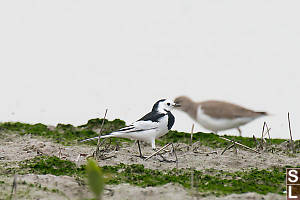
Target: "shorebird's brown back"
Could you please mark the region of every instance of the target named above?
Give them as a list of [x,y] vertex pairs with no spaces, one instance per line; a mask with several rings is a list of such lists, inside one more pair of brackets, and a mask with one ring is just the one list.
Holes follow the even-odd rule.
[[251,117],[255,118],[263,115],[267,115],[267,113],[265,112],[258,112],[250,110],[238,105],[222,101],[221,101],[209,100],[211,101],[206,101],[198,103],[201,107],[204,113],[214,118],[224,118],[231,119],[243,117]]

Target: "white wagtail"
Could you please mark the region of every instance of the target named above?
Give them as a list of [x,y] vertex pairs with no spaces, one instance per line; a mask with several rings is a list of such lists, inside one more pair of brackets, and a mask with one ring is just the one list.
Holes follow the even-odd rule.
[[[140,157],[143,157],[141,152],[140,147],[139,141],[144,141],[152,144],[152,149],[156,149],[155,143],[155,139],[160,137],[166,134],[172,127],[175,121],[174,117],[170,111],[175,107],[178,107],[179,105],[168,99],[163,99],[156,102],[153,107],[151,112],[150,112],[140,119],[132,124],[113,132],[106,135],[101,136],[100,138],[116,137],[123,138],[133,139],[138,141],[138,145],[139,149]],[[97,137],[86,139],[81,141],[81,142],[93,140],[98,139],[98,135]]]
[[205,128],[212,131],[216,133],[219,131],[228,129],[237,128],[241,137],[241,131],[239,127],[250,122],[255,119],[259,117],[267,115],[267,112],[258,112],[247,109],[238,105],[222,101],[210,100],[211,101],[195,102],[189,98],[185,96],[181,96],[176,98],[174,102],[180,104],[181,106],[179,109],[187,113],[188,115]]

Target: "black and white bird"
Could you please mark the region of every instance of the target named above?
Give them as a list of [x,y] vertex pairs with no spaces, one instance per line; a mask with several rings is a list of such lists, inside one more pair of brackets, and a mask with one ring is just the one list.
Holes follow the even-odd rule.
[[[175,121],[175,118],[170,111],[175,107],[179,107],[180,105],[175,103],[171,100],[167,99],[161,99],[154,104],[151,112],[150,112],[135,122],[125,127],[113,132],[106,135],[101,136],[100,138],[116,137],[123,138],[138,140],[138,143],[140,155],[142,158],[142,154],[140,148],[139,141],[143,141],[152,144],[152,149],[156,149],[155,143],[155,139],[160,137],[166,134],[172,127]],[[98,139],[98,135],[97,137],[86,139],[81,142],[93,140]]]

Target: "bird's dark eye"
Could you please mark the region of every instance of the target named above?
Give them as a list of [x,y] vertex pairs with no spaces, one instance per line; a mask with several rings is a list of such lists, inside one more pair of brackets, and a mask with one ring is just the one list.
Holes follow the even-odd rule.
[[168,106],[170,106],[170,103],[167,103]]

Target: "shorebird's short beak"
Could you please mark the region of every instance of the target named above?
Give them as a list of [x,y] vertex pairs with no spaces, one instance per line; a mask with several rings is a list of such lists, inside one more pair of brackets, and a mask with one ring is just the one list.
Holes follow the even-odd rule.
[[181,105],[177,103],[174,104],[175,109],[176,107],[180,107]]

